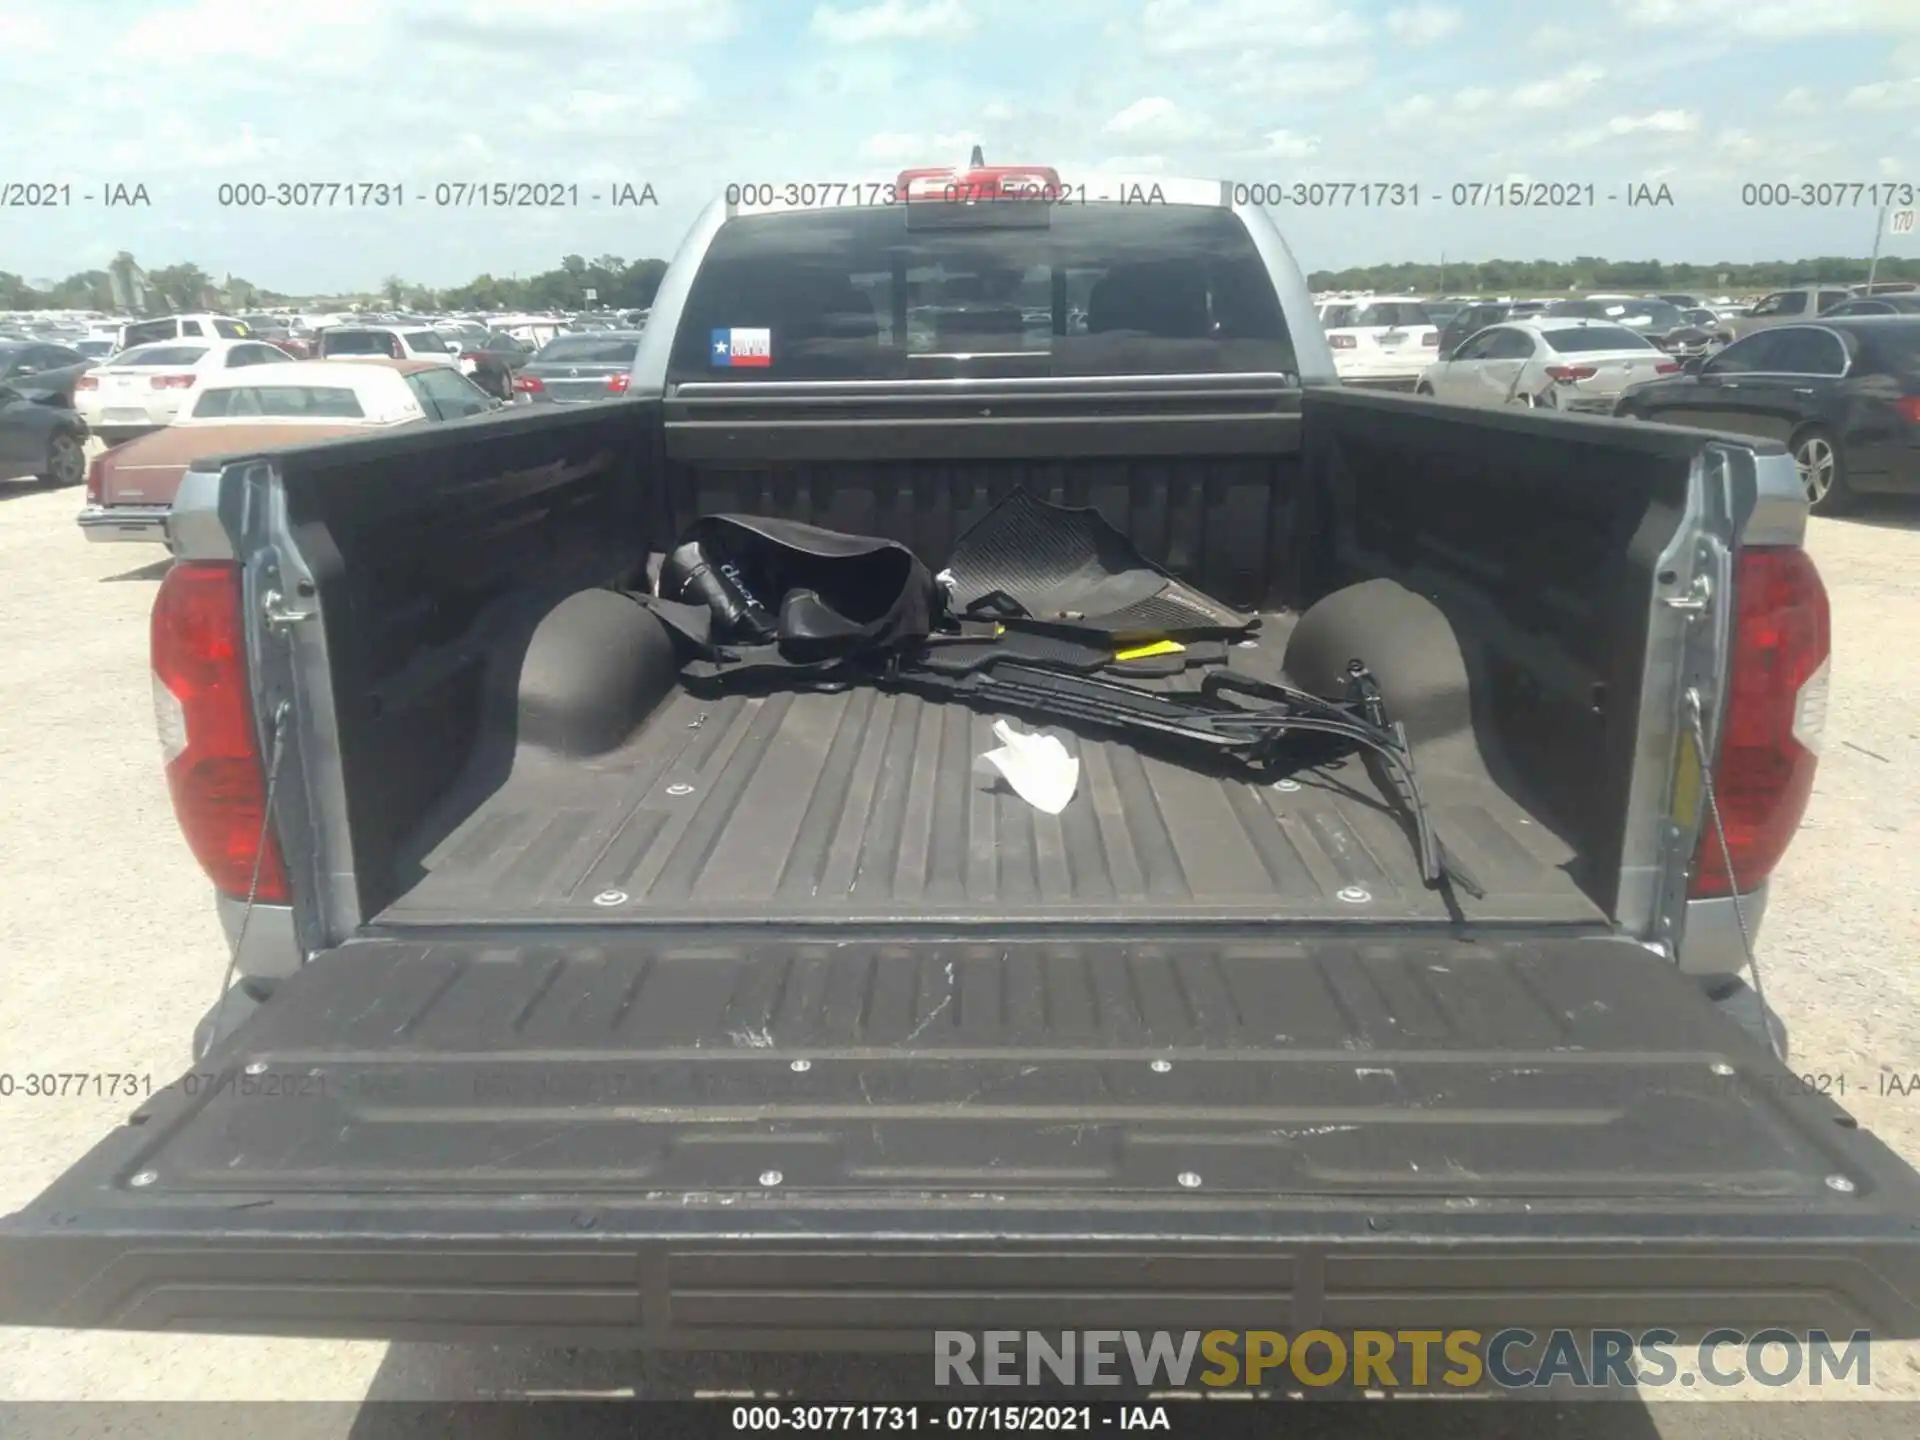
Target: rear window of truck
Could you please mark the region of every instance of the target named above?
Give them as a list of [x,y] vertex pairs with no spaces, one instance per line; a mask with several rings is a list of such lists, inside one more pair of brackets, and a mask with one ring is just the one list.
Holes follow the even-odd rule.
[[844,380],[1135,374],[1294,372],[1295,355],[1272,282],[1241,220],[1222,208],[1170,205],[1052,206],[1045,226],[953,229],[907,227],[905,206],[739,217],[721,227],[694,281],[673,349],[670,379],[675,383],[722,380]]

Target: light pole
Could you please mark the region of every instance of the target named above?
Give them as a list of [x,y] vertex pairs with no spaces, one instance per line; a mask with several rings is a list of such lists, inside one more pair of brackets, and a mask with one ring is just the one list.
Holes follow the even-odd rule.
[[1882,241],[1888,222],[1892,204],[1892,199],[1890,195],[1879,211],[1870,262],[1869,275],[1867,279],[1867,294],[1872,293]]

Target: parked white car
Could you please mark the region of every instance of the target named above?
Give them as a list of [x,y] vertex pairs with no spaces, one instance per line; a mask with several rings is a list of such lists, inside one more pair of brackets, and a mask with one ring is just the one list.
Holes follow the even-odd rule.
[[421,325],[349,324],[324,329],[319,336],[316,358],[328,360],[410,359],[427,360],[456,369],[462,368],[456,351],[436,329]]
[[259,340],[197,339],[141,345],[119,352],[75,381],[74,407],[93,433],[110,446],[171,424],[203,378],[233,369],[288,362],[294,357]]
[[1336,371],[1343,383],[1409,389],[1437,355],[1439,329],[1419,299],[1388,297],[1328,304],[1320,314],[1333,355]]
[[346,424],[372,428],[481,414],[499,404],[465,379],[439,374],[450,367],[414,360],[350,366],[325,360],[285,362],[248,371],[210,377],[196,403],[174,421],[175,427]]
[[1681,364],[1631,330],[1619,325],[1577,318],[1542,318],[1488,326],[1464,340],[1447,360],[1434,363],[1420,377],[1415,392],[1455,403],[1483,406],[1517,405],[1611,415],[1616,398],[1627,386],[1680,371]]
[[172,340],[243,339],[249,334],[244,324],[231,317],[201,313],[169,316],[126,323],[119,328],[116,338],[119,350]]

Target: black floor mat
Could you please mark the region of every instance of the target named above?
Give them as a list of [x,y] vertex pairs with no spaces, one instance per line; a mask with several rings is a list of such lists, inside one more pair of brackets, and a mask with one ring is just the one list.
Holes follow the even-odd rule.
[[1036,621],[1110,636],[1117,640],[1237,635],[1249,629],[1258,617],[1233,610],[1172,576],[1141,556],[1094,508],[1060,508],[1018,489],[959,538],[948,564],[954,609],[964,612],[997,594],[1012,598]]

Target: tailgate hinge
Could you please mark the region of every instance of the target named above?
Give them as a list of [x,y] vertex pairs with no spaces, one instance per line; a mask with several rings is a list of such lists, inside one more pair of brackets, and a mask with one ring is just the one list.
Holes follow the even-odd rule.
[[268,627],[277,632],[283,632],[295,624],[312,618],[317,612],[314,608],[289,604],[278,588],[268,588],[262,594],[260,600],[261,611]]
[[1662,597],[1665,605],[1674,610],[1692,613],[1704,612],[1709,608],[1713,592],[1713,585],[1710,576],[1704,573],[1696,573],[1684,595]]

